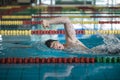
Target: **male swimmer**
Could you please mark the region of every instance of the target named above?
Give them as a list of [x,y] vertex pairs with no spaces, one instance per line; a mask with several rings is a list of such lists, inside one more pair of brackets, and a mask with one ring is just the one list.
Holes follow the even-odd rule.
[[76,38],[76,34],[73,26],[70,20],[68,19],[70,18],[64,17],[56,17],[58,18],[54,18],[49,20],[43,20],[43,23],[42,24],[44,28],[50,27],[50,24],[64,24],[65,34],[66,39],[66,43],[65,44],[61,44],[59,41],[50,39],[45,42],[45,44],[47,47],[56,49],[61,50],[68,48],[71,48],[69,47],[74,48],[79,48],[79,50],[89,50],[83,43]]
[[120,49],[115,49],[111,50],[109,47],[109,44],[108,46],[104,44],[102,45],[97,46],[91,49],[90,49],[83,44],[82,42],[77,39],[75,31],[73,26],[71,22],[68,17],[56,17],[58,18],[54,18],[49,20],[43,20],[43,23],[42,24],[44,28],[46,28],[50,27],[51,24],[64,24],[65,34],[66,42],[65,44],[61,44],[58,40],[54,40],[50,39],[46,41],[45,40],[45,45],[50,48],[52,48],[60,50],[67,50],[71,49],[75,51],[75,50],[78,51],[78,50],[82,52],[86,51],[88,54],[88,52],[97,53],[107,53],[105,52],[110,53],[114,53],[112,54],[120,53]]

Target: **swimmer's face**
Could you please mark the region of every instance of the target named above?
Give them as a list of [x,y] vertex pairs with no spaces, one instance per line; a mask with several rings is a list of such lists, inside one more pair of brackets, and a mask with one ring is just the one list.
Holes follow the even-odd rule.
[[50,48],[58,49],[59,50],[63,50],[64,48],[63,44],[62,44],[57,41],[53,41],[50,46]]

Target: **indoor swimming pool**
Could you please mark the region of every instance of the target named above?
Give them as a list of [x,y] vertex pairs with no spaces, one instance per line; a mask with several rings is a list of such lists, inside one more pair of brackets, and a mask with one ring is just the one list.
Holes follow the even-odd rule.
[[[0,80],[120,80],[120,0],[0,0]],[[48,48],[45,44],[45,41],[50,39],[57,40],[60,42],[56,50],[56,44],[58,45],[57,41],[52,43],[52,48]],[[61,46],[65,49],[59,50]],[[64,44],[70,42],[71,44]],[[81,41],[82,43],[78,42]]]

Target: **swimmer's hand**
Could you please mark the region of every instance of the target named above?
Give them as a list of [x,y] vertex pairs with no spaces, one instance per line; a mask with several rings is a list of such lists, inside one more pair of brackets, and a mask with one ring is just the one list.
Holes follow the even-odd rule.
[[42,24],[44,28],[49,28],[50,26],[49,21],[47,20],[42,20]]

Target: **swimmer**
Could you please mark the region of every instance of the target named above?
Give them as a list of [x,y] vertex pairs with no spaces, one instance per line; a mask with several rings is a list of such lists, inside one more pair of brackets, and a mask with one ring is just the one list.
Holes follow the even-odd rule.
[[[110,47],[109,49],[109,45],[102,44],[102,45],[97,46],[90,49],[83,44],[82,42],[77,39],[75,31],[73,26],[69,18],[67,17],[56,17],[58,18],[54,18],[49,20],[43,20],[42,24],[44,28],[49,28],[51,24],[64,24],[64,28],[65,32],[66,43],[65,44],[61,44],[58,40],[54,40],[50,39],[46,41],[45,40],[45,44],[47,47],[59,50],[66,50],[70,51],[70,48],[73,52],[73,50],[76,51],[80,51],[84,53],[84,52],[87,53],[89,52],[92,53],[90,52],[95,53],[106,53],[115,54],[120,53],[120,47],[119,49],[117,48],[116,48],[112,50],[111,49]],[[109,41],[109,40],[110,39],[106,40]],[[119,44],[119,41],[118,42]]]
[[79,50],[89,50],[89,48],[88,48],[80,41],[76,38],[76,34],[73,26],[71,22],[68,17],[56,17],[58,18],[54,18],[49,20],[43,20],[42,24],[44,28],[46,28],[50,27],[51,24],[64,24],[65,33],[66,43],[65,44],[61,44],[58,40],[54,40],[50,39],[46,41],[45,40],[45,45],[50,48],[58,49],[59,50],[63,50],[68,48],[72,48],[70,47],[75,48],[79,48]]

